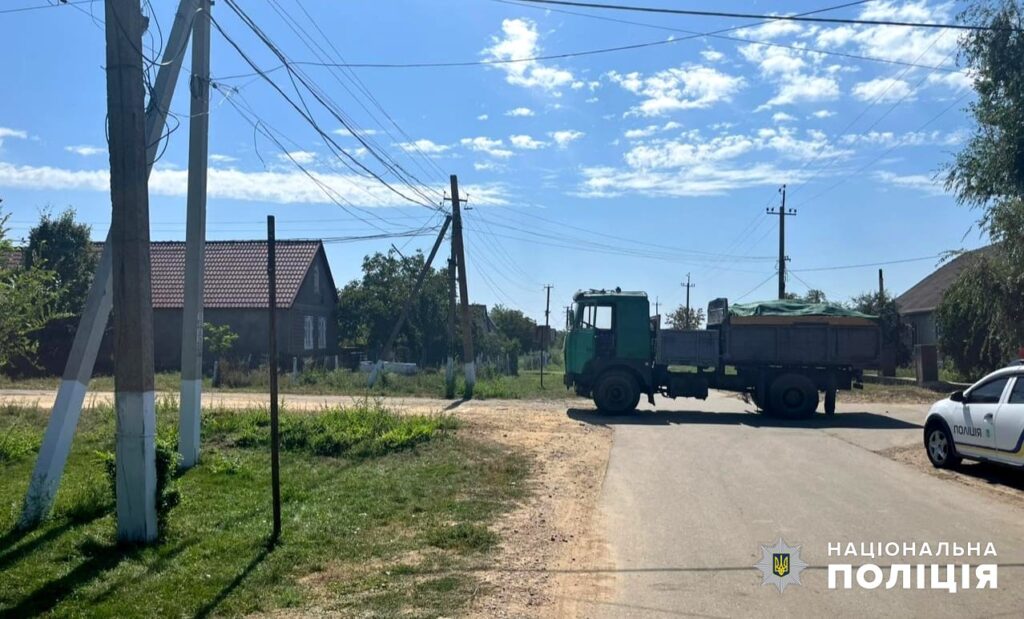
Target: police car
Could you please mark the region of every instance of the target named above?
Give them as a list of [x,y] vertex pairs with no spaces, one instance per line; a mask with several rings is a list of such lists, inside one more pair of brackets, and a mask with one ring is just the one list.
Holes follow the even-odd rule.
[[955,466],[964,458],[997,462],[1024,468],[1024,371],[1024,364],[1019,363],[996,371],[986,376],[964,391],[957,391],[932,406],[927,417],[924,430],[924,445],[928,456],[933,465],[940,468]]

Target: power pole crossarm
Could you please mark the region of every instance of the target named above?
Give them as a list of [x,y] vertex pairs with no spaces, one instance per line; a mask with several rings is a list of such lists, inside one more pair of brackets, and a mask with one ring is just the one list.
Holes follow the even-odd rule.
[[779,190],[782,195],[780,208],[769,208],[765,211],[770,215],[778,215],[779,219],[779,247],[778,270],[779,281],[778,286],[778,299],[783,300],[786,296],[786,277],[785,273],[786,267],[785,238],[785,217],[790,216],[796,216],[797,211],[791,208],[787,210],[786,205],[786,185],[783,185]]

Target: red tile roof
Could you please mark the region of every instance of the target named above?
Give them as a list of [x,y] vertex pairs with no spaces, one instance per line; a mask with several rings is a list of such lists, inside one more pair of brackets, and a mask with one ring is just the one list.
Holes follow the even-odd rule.
[[[204,308],[266,308],[268,302],[267,241],[208,241],[205,249]],[[153,307],[157,309],[179,308],[183,307],[185,262],[185,242],[152,242],[151,249]],[[276,244],[277,266],[277,306],[282,309],[291,307],[302,283],[318,252],[322,251],[322,242],[314,240],[278,240]]]

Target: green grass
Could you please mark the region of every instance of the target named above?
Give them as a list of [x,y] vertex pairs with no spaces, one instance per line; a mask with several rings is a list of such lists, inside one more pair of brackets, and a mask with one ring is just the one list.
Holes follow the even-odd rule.
[[[487,525],[522,497],[525,459],[502,448],[460,438],[451,418],[396,416],[372,401],[348,408],[282,416],[283,537],[271,551],[266,544],[271,522],[266,411],[203,411],[203,462],[175,480],[182,502],[171,510],[163,542],[157,546],[126,548],[116,545],[113,500],[98,451],[113,449],[113,412],[108,406],[85,410],[51,519],[26,534],[14,529],[37,447],[0,463],[0,617],[51,614],[57,616],[236,616],[290,608],[369,617],[454,615],[462,613],[480,585],[473,572],[484,565],[497,540]],[[0,408],[0,436],[11,429],[39,439],[45,426],[46,411],[11,406]],[[158,434],[172,437],[178,420],[168,403],[158,411]]]
[[[367,388],[367,374],[345,370],[330,371],[312,370],[301,373],[294,382],[288,373],[282,374],[279,381],[281,393],[289,394],[375,396],[443,398],[445,393],[444,372],[429,369],[411,376],[384,374],[372,390]],[[540,387],[540,375],[538,371],[521,371],[518,376],[489,375],[483,371],[478,375],[473,397],[480,399],[571,399],[575,395],[562,384],[562,367],[552,367],[544,375],[544,387]],[[204,380],[204,392],[267,392],[269,379],[265,373],[253,372],[247,376],[247,385],[233,388],[227,387],[213,388],[208,378]],[[55,389],[60,382],[56,377],[13,379],[0,374],[0,389]],[[177,393],[180,388],[179,373],[158,373],[155,378],[157,392]],[[113,379],[107,376],[99,376],[92,379],[89,387],[90,391],[113,391]],[[457,372],[456,396],[464,394],[464,383],[461,370]]]

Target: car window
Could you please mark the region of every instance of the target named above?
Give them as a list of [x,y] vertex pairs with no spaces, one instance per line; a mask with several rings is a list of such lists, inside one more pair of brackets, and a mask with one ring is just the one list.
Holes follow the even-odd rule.
[[967,401],[970,403],[998,403],[1001,395],[1010,377],[1003,377],[995,379],[971,389]]
[[1019,404],[1024,404],[1024,377],[1017,377],[1009,396],[1008,403]]

